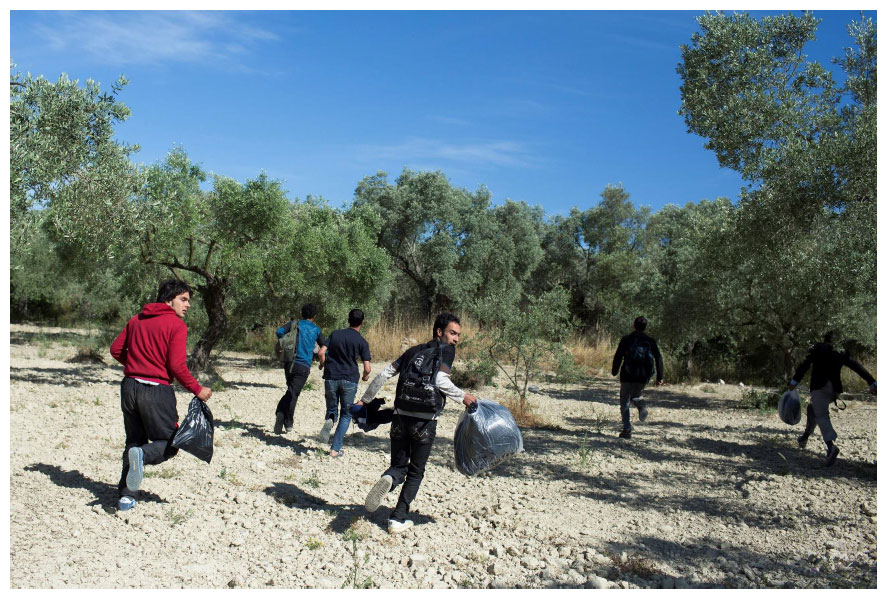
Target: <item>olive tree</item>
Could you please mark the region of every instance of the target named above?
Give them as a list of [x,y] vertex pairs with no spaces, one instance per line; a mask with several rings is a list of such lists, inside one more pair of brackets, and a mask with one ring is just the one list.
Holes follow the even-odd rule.
[[542,241],[545,257],[535,274],[533,283],[538,293],[561,285],[569,291],[571,312],[577,318],[584,329],[603,335],[614,334],[629,323],[641,305],[642,282],[649,267],[643,258],[645,227],[650,214],[648,208],[636,208],[629,200],[629,195],[621,185],[609,185],[602,191],[600,203],[583,211],[573,207],[568,217],[555,216],[549,224]]
[[834,71],[807,58],[803,49],[815,36],[819,21],[810,13],[755,19],[746,14],[707,13],[698,19],[701,29],[682,50],[681,75],[682,110],[689,131],[704,137],[722,165],[737,170],[750,184],[742,192],[728,253],[735,257],[736,283],[725,287],[740,292],[739,310],[749,322],[756,321],[763,337],[783,354],[785,371],[790,368],[796,348],[811,340],[814,328],[823,330],[836,320],[847,330],[872,330],[864,342],[874,348],[876,211],[876,51],[874,22],[866,18],[848,27],[854,45],[833,61],[846,77],[837,83]]
[[[139,147],[120,143],[113,138],[114,125],[127,119],[131,111],[117,98],[128,82],[122,76],[112,85],[110,91],[103,91],[99,83],[88,79],[84,85],[62,74],[56,82],[16,72],[10,76],[10,244],[13,269],[19,265],[16,256],[28,250],[30,239],[36,237],[35,228],[46,224],[49,215],[56,221],[68,218],[98,219],[104,223],[105,241],[126,215],[113,208],[141,184],[140,175],[127,157]],[[50,214],[43,209],[54,206],[60,208]],[[88,205],[89,211],[80,209]]]
[[[294,312],[296,302],[315,297],[340,297],[340,306],[349,301],[366,301],[374,298],[380,285],[385,286],[388,264],[384,252],[373,246],[374,232],[366,220],[348,221],[323,206],[310,203],[295,205],[288,199],[280,184],[263,174],[242,183],[223,176],[214,176],[210,191],[200,189],[207,176],[181,149],[174,149],[164,161],[145,168],[145,184],[133,196],[114,205],[126,217],[103,250],[122,259],[127,258],[156,273],[158,268],[195,286],[207,322],[189,357],[189,367],[198,372],[208,368],[212,351],[230,330],[233,314],[237,322],[267,323],[267,316]],[[85,256],[97,251],[97,239],[104,239],[103,222],[77,218],[57,224]],[[85,209],[81,206],[63,205],[64,210]]]
[[439,310],[466,307],[477,297],[505,291],[516,294],[541,257],[537,234],[540,213],[522,203],[510,202],[491,209],[489,191],[482,186],[474,192],[452,186],[442,172],[415,172],[406,168],[392,185],[384,172],[365,178],[358,184],[351,210],[373,211],[380,219],[377,242],[389,255],[401,282],[398,292],[417,305],[419,314],[427,318]]

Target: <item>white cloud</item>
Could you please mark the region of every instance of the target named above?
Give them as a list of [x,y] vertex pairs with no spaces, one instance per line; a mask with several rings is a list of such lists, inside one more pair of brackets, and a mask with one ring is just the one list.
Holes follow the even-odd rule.
[[360,156],[374,160],[383,159],[397,161],[404,164],[439,162],[443,164],[471,164],[477,166],[487,165],[515,167],[532,167],[539,163],[539,159],[532,155],[523,144],[513,141],[493,141],[458,143],[422,138],[409,138],[400,143],[388,145],[365,145],[358,148]]
[[276,41],[278,37],[274,33],[239,23],[237,14],[224,12],[193,12],[121,11],[117,12],[72,12],[42,13],[47,19],[35,27],[35,36],[55,52],[84,52],[109,64],[161,64],[171,62],[212,62],[223,63],[245,56],[254,45],[264,42]]

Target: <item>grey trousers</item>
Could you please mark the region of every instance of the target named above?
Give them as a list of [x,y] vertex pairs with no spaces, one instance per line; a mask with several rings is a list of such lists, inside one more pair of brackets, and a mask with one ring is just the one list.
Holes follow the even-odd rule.
[[[630,401],[637,407],[640,407],[641,402],[640,398],[646,385],[646,382],[620,382],[620,407],[623,429],[631,431],[633,429],[630,420]],[[639,401],[632,401],[632,399],[639,399]]]
[[804,435],[807,436],[813,431],[815,424],[819,427],[823,439],[826,443],[834,441],[838,436],[831,423],[829,407],[835,396],[831,382],[828,382],[824,387],[811,391],[809,404],[806,411],[806,422]]

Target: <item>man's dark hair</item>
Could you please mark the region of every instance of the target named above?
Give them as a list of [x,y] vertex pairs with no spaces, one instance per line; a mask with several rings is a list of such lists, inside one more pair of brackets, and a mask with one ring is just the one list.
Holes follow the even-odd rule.
[[156,302],[161,303],[165,303],[172,300],[179,295],[186,292],[191,296],[193,295],[192,290],[188,284],[183,281],[174,279],[170,279],[162,283],[161,284],[158,290]]
[[308,320],[312,319],[317,313],[317,307],[312,303],[307,303],[302,306],[301,311],[302,318]]
[[437,339],[437,330],[439,329],[443,332],[451,321],[460,325],[460,321],[458,317],[450,313],[445,313],[438,314],[433,326],[433,337]]
[[647,323],[646,317],[640,316],[633,321],[633,326],[637,331],[642,332],[646,329]]
[[350,327],[356,327],[362,324],[365,316],[362,310],[355,308],[350,311],[348,315],[348,321]]
[[823,342],[826,343],[831,344],[835,341],[838,336],[838,332],[834,330],[831,330],[824,333],[823,338]]

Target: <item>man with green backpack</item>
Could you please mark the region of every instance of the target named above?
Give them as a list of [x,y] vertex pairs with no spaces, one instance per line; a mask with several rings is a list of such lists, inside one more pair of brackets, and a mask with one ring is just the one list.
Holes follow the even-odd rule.
[[663,363],[660,351],[655,340],[644,333],[648,321],[640,315],[633,321],[633,332],[622,337],[615,353],[612,368],[612,375],[620,374],[620,406],[623,428],[619,435],[620,438],[631,439],[630,403],[635,405],[638,409],[640,421],[645,421],[649,411],[641,396],[656,367],[657,385],[663,385]]
[[275,349],[284,369],[287,389],[277,405],[275,416],[274,433],[279,434],[292,431],[295,408],[302,389],[308,378],[316,345],[318,348],[319,369],[323,369],[325,360],[326,341],[321,330],[314,322],[317,310],[314,304],[308,303],[301,308],[302,319],[297,322],[295,319],[284,324],[276,330],[277,341]]

